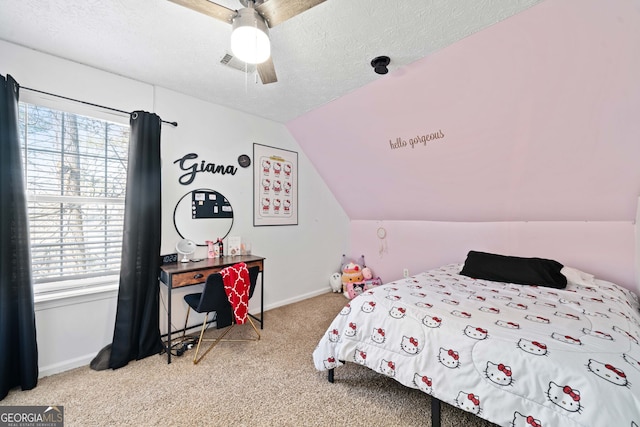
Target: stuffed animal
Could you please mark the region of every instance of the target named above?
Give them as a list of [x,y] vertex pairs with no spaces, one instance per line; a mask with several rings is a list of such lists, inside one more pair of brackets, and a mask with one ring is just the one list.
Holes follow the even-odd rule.
[[330,285],[333,292],[342,292],[342,286],[341,273],[336,272],[332,274],[331,275],[329,279]]
[[348,263],[354,263],[360,266],[363,268],[365,267],[364,256],[365,255],[361,255],[359,259],[357,261],[354,259],[347,258],[347,257],[344,253],[342,256],[340,268],[339,272],[343,272],[343,271],[345,267]]
[[[330,276],[330,281],[331,287],[334,292],[342,292],[348,299],[352,299],[361,294],[366,290],[379,286],[383,283],[379,277],[374,278],[372,270],[364,264],[364,254],[358,260],[348,259],[343,253],[340,269],[340,273],[335,273]],[[339,285],[341,290],[337,290]]]
[[362,270],[362,266],[353,262],[348,262],[343,268],[341,277],[343,285],[349,283],[356,283],[363,282],[364,278]]
[[354,262],[349,262],[342,267],[342,273],[341,277],[344,293],[347,298],[352,299],[364,291],[364,284],[363,266]]

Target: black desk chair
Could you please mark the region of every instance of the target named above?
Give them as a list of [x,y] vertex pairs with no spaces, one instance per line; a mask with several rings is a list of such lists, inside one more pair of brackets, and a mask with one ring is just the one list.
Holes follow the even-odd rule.
[[[185,336],[188,323],[189,314],[191,309],[199,313],[206,313],[198,340],[193,362],[195,364],[199,363],[208,352],[221,341],[235,342],[244,341],[256,341],[260,340],[260,334],[249,315],[247,319],[258,337],[247,339],[223,339],[236,325],[236,320],[230,303],[225,292],[223,278],[220,273],[215,273],[208,276],[204,288],[202,292],[185,295],[184,299],[188,306],[183,337]],[[219,337],[211,339],[203,339],[204,332],[207,330],[208,318],[210,312],[215,312],[215,317],[217,329],[228,327]],[[259,267],[255,266],[248,269],[250,283],[249,292],[249,300],[253,295],[259,273]],[[198,358],[200,346],[203,341],[212,342],[205,352]]]

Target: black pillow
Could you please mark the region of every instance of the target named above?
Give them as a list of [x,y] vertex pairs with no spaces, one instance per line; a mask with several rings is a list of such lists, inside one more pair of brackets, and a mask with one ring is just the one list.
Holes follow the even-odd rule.
[[474,278],[525,285],[535,285],[560,289],[566,288],[567,283],[566,277],[560,271],[564,266],[558,262],[553,260],[540,258],[524,258],[473,251],[469,251],[462,270],[459,274]]

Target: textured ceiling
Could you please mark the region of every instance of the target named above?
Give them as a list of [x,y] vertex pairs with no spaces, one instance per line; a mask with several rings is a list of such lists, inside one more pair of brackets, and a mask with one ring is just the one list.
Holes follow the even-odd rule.
[[[279,122],[285,123],[383,76],[375,74],[370,65],[371,58],[384,54],[391,58],[390,74],[427,55],[538,3],[543,0],[351,0],[345,1],[329,0],[271,29],[272,55],[279,81],[269,85],[256,84],[256,73],[247,74],[220,64],[220,60],[228,51],[230,28],[227,24],[164,0],[0,0],[0,39],[117,74],[162,87]],[[242,7],[238,0],[218,0],[219,4],[234,9]],[[0,69],[0,73],[7,74],[12,71]]]

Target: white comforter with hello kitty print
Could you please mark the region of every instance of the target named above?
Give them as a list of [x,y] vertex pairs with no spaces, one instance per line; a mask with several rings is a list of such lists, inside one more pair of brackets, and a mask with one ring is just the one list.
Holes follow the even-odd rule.
[[350,301],[333,321],[313,353],[314,364],[319,371],[341,366],[342,361],[357,363],[393,378],[406,386],[417,388],[443,401],[503,426],[609,426],[640,427],[640,308],[636,294],[611,283],[597,279],[595,288],[570,284],[564,290],[477,280],[458,274],[463,265],[454,264],[372,289]]

